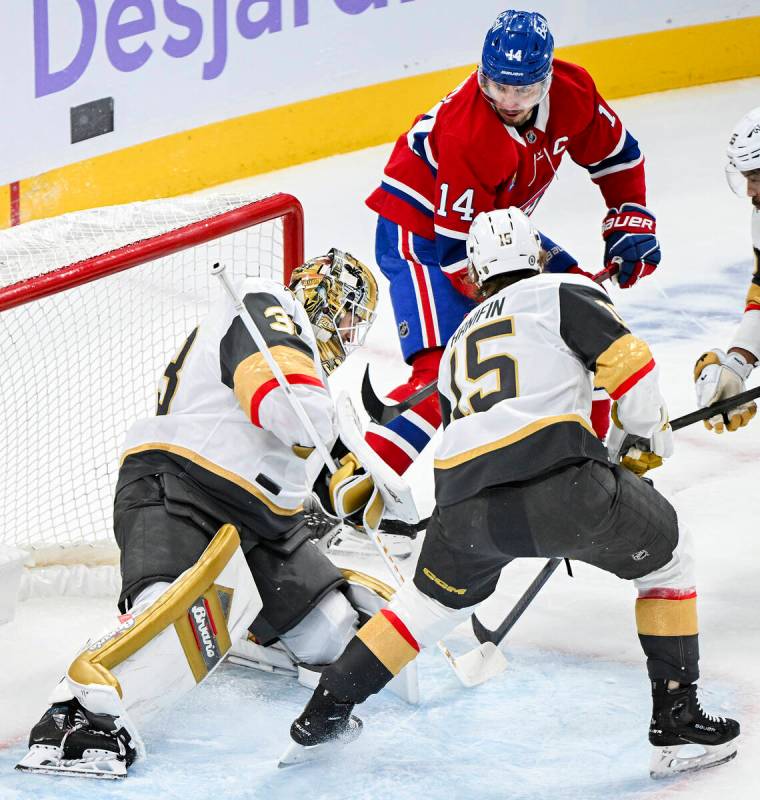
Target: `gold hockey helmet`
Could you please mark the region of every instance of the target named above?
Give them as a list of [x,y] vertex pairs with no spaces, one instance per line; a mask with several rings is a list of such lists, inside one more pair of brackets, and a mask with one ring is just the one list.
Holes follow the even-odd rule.
[[326,255],[311,259],[293,271],[289,286],[296,298],[304,307],[313,327],[323,368],[328,375],[343,362],[348,354],[362,345],[374,319],[378,293],[376,281],[368,267],[349,254],[333,248]]

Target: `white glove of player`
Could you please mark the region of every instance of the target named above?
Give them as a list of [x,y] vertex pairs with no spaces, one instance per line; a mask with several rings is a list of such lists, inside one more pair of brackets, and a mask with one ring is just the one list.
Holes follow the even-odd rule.
[[[700,407],[705,407],[725,398],[731,397],[745,390],[745,382],[753,368],[741,354],[734,352],[726,353],[718,348],[703,353],[696,362],[694,370],[695,387],[697,402]],[[748,424],[758,409],[753,401],[723,414],[719,414],[704,421],[705,427],[719,434],[725,430],[734,431]]]
[[[646,472],[662,465],[665,458],[669,458],[673,453],[673,443],[672,430],[669,423],[667,409],[663,404],[660,408],[660,421],[655,430],[649,437],[637,437],[627,433],[618,415],[618,403],[613,403],[611,415],[613,422],[607,440],[607,445],[611,461],[618,463],[638,476],[643,476]],[[630,445],[632,440],[637,441],[637,445]]]

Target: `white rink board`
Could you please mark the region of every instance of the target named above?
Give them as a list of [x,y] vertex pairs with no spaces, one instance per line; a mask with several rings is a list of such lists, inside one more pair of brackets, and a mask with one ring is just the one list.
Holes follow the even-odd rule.
[[[0,185],[191,128],[331,93],[476,62],[488,24],[506,5],[505,0],[171,0],[5,0],[0,35],[0,72],[3,76],[3,107],[12,124],[0,126]],[[605,0],[589,0],[579,5],[553,0],[533,4],[549,18],[558,46],[758,14],[756,0],[722,0],[718,8],[712,0],[667,0],[633,5]],[[114,131],[72,145],[70,138],[70,109],[109,96],[114,102]]]

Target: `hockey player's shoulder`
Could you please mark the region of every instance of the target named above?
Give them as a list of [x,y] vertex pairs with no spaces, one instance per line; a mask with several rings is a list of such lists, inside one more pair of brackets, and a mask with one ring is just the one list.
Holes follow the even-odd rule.
[[584,93],[595,90],[595,84],[593,79],[589,72],[584,68],[571,62],[561,60],[554,58],[553,65],[552,86],[561,86],[563,90],[573,91],[573,90]]

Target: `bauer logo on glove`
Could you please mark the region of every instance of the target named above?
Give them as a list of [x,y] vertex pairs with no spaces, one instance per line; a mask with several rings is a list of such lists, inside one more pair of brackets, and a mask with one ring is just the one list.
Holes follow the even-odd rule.
[[623,203],[619,209],[610,207],[603,221],[602,234],[605,241],[604,263],[607,269],[612,269],[617,264],[617,283],[622,288],[630,288],[641,278],[654,272],[661,259],[660,245],[656,236],[656,221],[654,216],[646,207],[633,203]]

